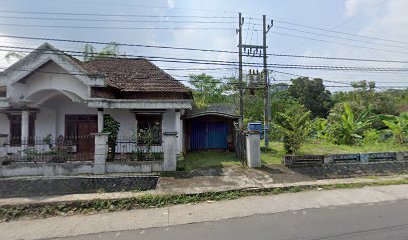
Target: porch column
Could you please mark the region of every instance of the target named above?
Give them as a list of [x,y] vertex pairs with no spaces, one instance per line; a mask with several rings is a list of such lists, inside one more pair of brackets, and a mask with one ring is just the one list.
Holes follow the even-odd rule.
[[104,109],[102,108],[98,108],[97,111],[98,123],[97,121],[98,125],[98,131],[99,133],[103,132],[104,126]]
[[24,108],[23,108],[21,116],[21,149],[22,151],[27,148],[29,135],[29,113],[28,109]]
[[7,148],[8,148],[6,144],[7,144],[8,138],[8,134],[0,134],[0,177],[2,177],[1,168],[1,166],[4,160],[6,159],[7,155]]
[[177,139],[177,154],[180,154],[182,150],[182,134],[181,117],[181,113],[179,109],[176,109],[175,112],[175,130],[178,134]]
[[163,135],[163,148],[164,154],[163,171],[176,171],[177,157],[177,132],[164,132]]

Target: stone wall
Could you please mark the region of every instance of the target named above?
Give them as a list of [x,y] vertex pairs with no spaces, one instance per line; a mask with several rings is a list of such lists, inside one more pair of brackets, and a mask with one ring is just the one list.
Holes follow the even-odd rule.
[[292,171],[319,179],[336,178],[361,177],[375,175],[379,176],[384,175],[397,174],[408,173],[408,162],[404,161],[396,162],[383,162],[361,163],[347,163],[329,164],[325,164],[318,166],[307,166],[303,167],[291,168]]
[[89,176],[82,176],[80,177],[41,177],[19,178],[4,178],[0,179],[0,198],[15,197],[28,197],[35,196],[58,195],[81,193],[110,192],[114,192],[140,190],[146,190],[155,189],[159,178],[158,176]]

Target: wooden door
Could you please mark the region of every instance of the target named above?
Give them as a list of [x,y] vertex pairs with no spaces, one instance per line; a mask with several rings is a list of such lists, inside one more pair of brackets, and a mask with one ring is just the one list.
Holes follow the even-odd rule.
[[98,122],[90,120],[92,121],[82,121],[77,123],[78,143],[78,153],[94,153],[95,148],[94,137],[95,136],[91,136],[92,133],[96,133],[98,129],[97,127],[97,123]]

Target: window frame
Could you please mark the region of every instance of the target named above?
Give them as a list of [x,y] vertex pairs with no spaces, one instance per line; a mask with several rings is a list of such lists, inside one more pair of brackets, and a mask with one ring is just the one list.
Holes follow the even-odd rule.
[[[136,113],[137,126],[137,132],[138,134],[140,129],[147,129],[151,128],[158,123],[159,128],[157,133],[157,137],[152,143],[153,146],[161,146],[162,144],[162,140],[163,120],[163,114],[159,113],[155,114],[156,113]],[[141,141],[142,140],[137,139],[137,143],[140,147],[141,146],[145,145],[145,142]]]

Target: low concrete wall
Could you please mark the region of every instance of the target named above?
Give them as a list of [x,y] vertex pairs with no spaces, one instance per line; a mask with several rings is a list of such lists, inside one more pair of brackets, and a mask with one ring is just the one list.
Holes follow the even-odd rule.
[[394,161],[392,162],[382,162],[360,163],[345,163],[329,164],[325,164],[318,166],[299,167],[295,168],[291,168],[291,170],[297,173],[309,176],[318,179],[336,178],[359,177],[375,175],[384,175],[395,174],[408,173],[408,161]]
[[7,178],[0,179],[0,198],[17,197],[30,197],[35,196],[58,195],[81,193],[108,192],[114,192],[138,190],[146,190],[155,189],[159,178],[159,176],[88,176],[77,177],[72,176],[70,177],[41,177]]
[[340,164],[345,163],[349,164],[356,163],[368,163],[381,162],[404,161],[408,161],[408,150],[403,152],[387,152],[367,153],[345,154],[318,155],[288,155],[284,156],[283,161],[284,164],[291,167],[301,167],[315,165],[321,165],[321,163],[328,164]]
[[131,173],[138,172],[142,173],[159,172],[163,171],[163,161],[135,161],[133,162],[108,162],[106,165],[106,172],[109,173]]
[[[95,174],[95,165],[91,162],[71,162],[69,163],[14,163],[7,165],[0,166],[0,177],[30,176],[65,176],[87,174]],[[144,173],[159,172],[163,171],[163,161],[137,161],[133,162],[110,162],[106,163],[106,173]]]
[[47,176],[66,175],[93,174],[93,162],[72,162],[70,163],[12,163],[14,164],[0,166],[0,172],[1,172],[0,176],[6,177],[21,176]]

